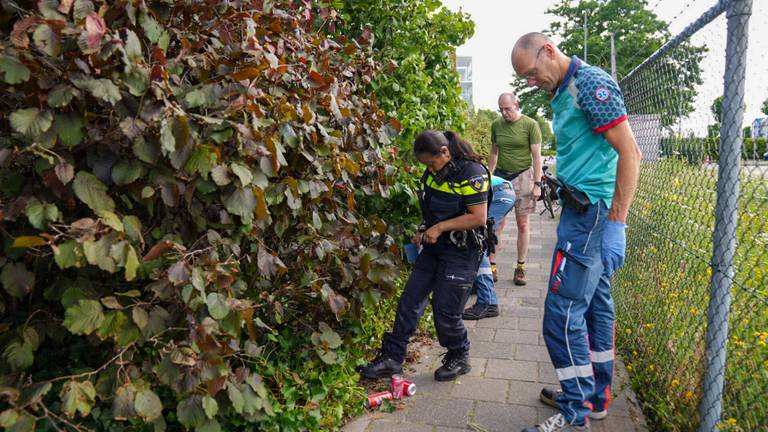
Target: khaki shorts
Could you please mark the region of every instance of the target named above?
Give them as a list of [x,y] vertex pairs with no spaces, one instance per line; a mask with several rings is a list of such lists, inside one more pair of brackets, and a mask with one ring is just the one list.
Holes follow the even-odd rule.
[[536,209],[536,201],[534,201],[531,193],[534,185],[533,166],[516,177],[512,182],[513,187],[516,195],[515,210],[516,216],[528,215],[534,213]]

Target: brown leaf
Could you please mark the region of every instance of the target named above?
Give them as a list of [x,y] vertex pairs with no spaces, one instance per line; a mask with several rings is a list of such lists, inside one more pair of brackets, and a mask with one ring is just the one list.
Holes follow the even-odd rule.
[[254,187],[253,191],[256,198],[256,220],[266,220],[269,216],[269,214],[263,190],[259,187]]
[[65,15],[69,13],[74,2],[74,0],[62,0],[57,10]]
[[310,80],[314,82],[317,86],[324,86],[326,83],[325,77],[316,71],[311,71],[310,70],[309,75]]
[[341,320],[341,316],[346,312],[349,306],[348,300],[343,296],[339,294],[331,288],[329,287],[327,288],[328,296],[328,303],[331,310],[339,321]]
[[12,44],[20,48],[28,48],[30,40],[27,34],[27,30],[38,22],[38,18],[35,16],[29,16],[15,23],[10,37]]
[[106,25],[103,18],[97,12],[91,12],[86,18],[87,44],[90,49],[98,49],[101,45],[102,38],[106,32]]
[[68,184],[74,177],[74,167],[67,162],[62,160],[59,164],[56,165],[55,170],[56,175],[59,179],[64,185]]
[[257,257],[257,261],[258,267],[264,277],[270,277],[276,273],[277,269],[273,255],[267,251],[264,247],[260,245],[258,250]]
[[155,259],[164,254],[170,250],[173,249],[174,243],[168,240],[164,240],[152,247],[148,253],[143,257],[143,261],[150,261]]
[[247,67],[236,72],[231,75],[231,78],[237,81],[245,80],[249,80],[258,77],[261,73],[263,68],[257,67]]

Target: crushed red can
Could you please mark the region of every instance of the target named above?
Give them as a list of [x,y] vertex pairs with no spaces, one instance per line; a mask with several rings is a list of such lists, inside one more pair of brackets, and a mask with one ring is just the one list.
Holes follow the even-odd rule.
[[389,391],[372,394],[368,396],[365,402],[365,407],[371,409],[380,406],[384,400],[389,400],[393,399],[393,394]]
[[413,396],[416,391],[416,385],[412,382],[403,378],[402,375],[396,375],[398,374],[392,376],[391,382],[392,388],[392,394],[395,399],[399,399],[405,396]]

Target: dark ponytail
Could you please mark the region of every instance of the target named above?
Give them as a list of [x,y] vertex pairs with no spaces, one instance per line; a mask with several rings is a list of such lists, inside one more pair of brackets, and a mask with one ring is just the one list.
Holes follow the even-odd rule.
[[476,162],[480,162],[480,156],[475,153],[470,144],[463,140],[455,133],[451,131],[440,132],[435,130],[425,130],[416,137],[414,144],[414,152],[416,155],[427,153],[431,155],[436,155],[440,153],[440,149],[444,146],[448,147],[452,158],[472,160]]

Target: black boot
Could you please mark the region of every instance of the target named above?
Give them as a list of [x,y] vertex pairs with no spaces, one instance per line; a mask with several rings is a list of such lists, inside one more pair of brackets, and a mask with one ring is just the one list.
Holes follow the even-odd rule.
[[468,352],[463,352],[451,351],[449,350],[442,360],[443,365],[435,371],[434,376],[436,381],[452,381],[460,375],[468,373],[471,369]]
[[477,303],[472,306],[464,310],[463,314],[462,316],[463,320],[477,320],[490,317],[494,317],[499,316],[498,305],[494,305],[482,304]]
[[371,379],[388,378],[395,374],[402,374],[402,364],[392,359],[382,352],[376,358],[365,365],[359,368],[360,375],[365,378]]

